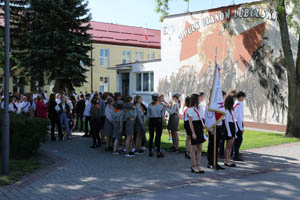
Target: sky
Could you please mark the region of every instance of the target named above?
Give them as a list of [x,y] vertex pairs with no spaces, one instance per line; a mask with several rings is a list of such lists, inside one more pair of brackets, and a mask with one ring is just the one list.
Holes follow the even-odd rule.
[[[156,2],[155,0],[89,0],[89,7],[92,15],[93,21],[98,21],[118,24],[134,26],[157,29],[161,29],[160,22],[160,14],[155,12]],[[224,6],[233,4],[233,2],[236,4],[251,2],[255,0],[190,0],[189,11],[195,11],[202,10]],[[170,14],[183,13],[187,11],[187,3],[182,0],[170,0]]]

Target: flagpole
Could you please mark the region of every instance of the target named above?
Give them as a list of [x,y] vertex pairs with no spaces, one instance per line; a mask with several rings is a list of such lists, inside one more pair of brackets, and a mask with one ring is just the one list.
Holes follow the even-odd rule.
[[[214,134],[213,132],[214,136],[214,168],[216,169],[217,164],[216,161],[216,155],[217,157],[216,152],[216,147],[217,149],[216,145],[217,146],[216,142],[217,144],[216,139],[216,125],[214,128]],[[217,71],[217,55],[218,49],[216,46],[215,64],[215,73],[219,73]]]

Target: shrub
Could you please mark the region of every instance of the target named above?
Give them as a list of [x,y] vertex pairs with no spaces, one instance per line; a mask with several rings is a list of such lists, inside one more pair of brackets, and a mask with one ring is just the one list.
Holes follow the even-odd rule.
[[[37,151],[40,146],[40,143],[45,141],[48,133],[49,121],[44,119],[36,118],[31,118],[21,115],[13,113],[10,113],[10,157],[17,159],[22,159],[31,157]],[[0,111],[0,126],[2,127],[3,117],[3,112]],[[0,132],[2,136],[2,128],[1,128]],[[1,143],[1,137],[0,140]]]

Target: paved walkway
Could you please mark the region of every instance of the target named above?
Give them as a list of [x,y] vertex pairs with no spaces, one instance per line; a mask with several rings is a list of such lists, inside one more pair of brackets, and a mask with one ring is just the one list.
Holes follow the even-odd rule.
[[[299,171],[293,171],[295,166],[300,166],[300,143],[257,149],[245,152],[244,155],[247,160],[245,163],[238,163],[238,167],[234,169],[227,169],[224,171],[215,171],[206,169],[205,175],[193,174],[190,171],[190,160],[184,159],[184,154],[180,154],[166,153],[166,158],[162,159],[152,158],[148,158],[146,154],[130,158],[125,158],[124,155],[113,155],[104,151],[103,149],[90,149],[91,139],[87,138],[75,137],[70,141],[59,141],[52,143],[47,143],[42,146],[42,151],[47,152],[57,161],[56,165],[52,166],[33,175],[27,178],[21,183],[11,186],[0,188],[0,200],[6,200],[31,199],[52,200],[101,199],[113,197],[114,198],[123,198],[125,194],[129,194],[134,195],[125,198],[142,199],[160,199],[159,195],[161,190],[175,187],[184,194],[187,187],[179,187],[192,184],[193,190],[191,190],[190,197],[195,199],[197,195],[202,195],[213,190],[208,188],[214,184],[219,183],[217,191],[222,197],[222,191],[226,191],[223,195],[230,195],[230,191],[234,191],[234,185],[241,185],[245,184],[246,188],[257,190],[261,190],[259,186],[251,187],[251,179],[253,184],[256,182],[255,176],[261,176],[258,180],[262,186],[270,184],[267,177],[272,177],[272,173],[291,173],[282,185],[278,186],[274,194],[279,193],[284,190],[289,194],[288,187],[284,188],[284,184],[289,185],[291,180],[291,185],[296,190],[300,191],[300,187],[292,184],[300,180],[296,175]],[[204,157],[201,166],[206,167],[206,157]],[[203,190],[203,194],[196,188],[201,186]],[[172,196],[166,196],[167,199]],[[227,187],[225,183],[229,183]]]

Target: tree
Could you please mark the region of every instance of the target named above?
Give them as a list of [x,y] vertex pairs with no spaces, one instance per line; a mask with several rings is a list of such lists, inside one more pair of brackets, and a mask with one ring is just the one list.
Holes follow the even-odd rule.
[[[295,16],[299,16],[300,6],[299,0],[273,0],[272,3],[277,8],[278,16],[278,21],[280,29],[282,46],[284,55],[284,60],[285,68],[287,72],[288,80],[288,108],[287,125],[286,136],[292,137],[296,137],[300,138],[300,125],[299,121],[300,117],[300,49],[300,28],[299,21],[295,20]],[[296,28],[299,37],[298,44],[298,48],[297,52],[296,63],[294,61],[293,55],[291,47],[289,33],[291,28]],[[155,0],[157,4],[157,12],[162,14],[163,16],[168,14],[169,6],[169,0]],[[290,7],[292,9],[291,13],[287,14],[287,7]],[[183,1],[189,1],[185,0]]]
[[85,82],[86,78],[85,73],[87,70],[84,66],[90,66],[92,61],[88,54],[91,49],[91,36],[88,32],[90,29],[90,23],[91,17],[87,8],[87,3],[83,0],[37,0],[30,1],[28,5],[24,7],[24,11],[20,15],[20,19],[17,28],[20,34],[17,46],[17,57],[20,62],[20,67],[25,75],[30,77],[31,80],[38,81],[43,84],[45,80],[49,85],[51,81],[55,81],[54,92],[69,92],[74,91],[74,86],[79,87]]

